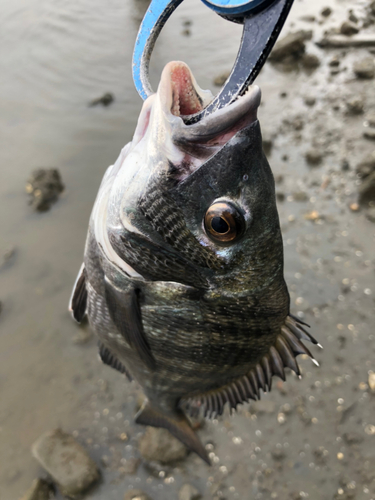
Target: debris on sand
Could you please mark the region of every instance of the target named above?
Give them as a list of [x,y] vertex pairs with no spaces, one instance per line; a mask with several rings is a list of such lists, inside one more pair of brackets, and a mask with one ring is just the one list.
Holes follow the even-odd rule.
[[108,92],[107,92],[100,97],[92,100],[91,102],[90,100],[89,107],[91,107],[96,106],[100,104],[106,107],[110,105],[114,100],[114,96],[112,93]]
[[367,57],[355,62],[353,66],[353,70],[357,77],[363,79],[370,79],[374,78],[375,74],[375,65],[374,58],[372,57]]
[[52,486],[47,482],[41,479],[37,479],[33,481],[31,488],[25,494],[20,500],[51,500],[56,497],[54,497],[54,492]]
[[51,476],[58,485],[63,495],[66,495],[74,498],[81,494],[98,481],[100,474],[95,462],[91,459],[85,450],[75,440],[72,436],[64,432],[60,428],[43,434],[32,446],[32,452],[34,456],[41,465]]
[[202,497],[200,493],[195,487],[190,484],[184,484],[179,491],[178,498],[178,500],[198,500]]
[[213,83],[214,85],[218,87],[222,87],[225,83],[229,76],[231,72],[229,71],[225,71],[214,78]]
[[315,149],[309,149],[305,154],[305,158],[307,162],[310,166],[316,166],[320,164],[322,160],[323,156],[322,156],[321,152]]
[[64,190],[65,186],[62,182],[61,175],[57,169],[52,168],[50,169],[38,169],[33,171],[26,185],[26,192],[30,195],[29,203],[35,211],[47,211],[51,207],[52,203],[56,202],[60,193]]
[[139,489],[132,489],[127,492],[124,497],[124,500],[151,500],[149,496],[141,490]]
[[364,139],[365,138],[374,141],[375,141],[375,128],[365,128],[363,132]]
[[332,8],[328,6],[324,7],[321,11],[321,15],[324,17],[329,17],[332,13]]
[[290,33],[276,43],[269,57],[269,60],[275,62],[283,62],[288,59],[288,60],[292,59],[297,60],[301,59],[305,51],[305,41],[312,39],[312,30],[300,30],[296,32]]
[[340,48],[363,47],[375,47],[375,34],[358,34],[350,37],[343,35],[327,35],[323,37],[320,41],[316,42],[319,47],[326,48]]
[[139,441],[139,451],[144,459],[150,461],[156,461],[164,464],[173,462],[184,459],[187,455],[188,451],[186,446],[169,433],[169,431],[163,428],[147,427],[146,431]]

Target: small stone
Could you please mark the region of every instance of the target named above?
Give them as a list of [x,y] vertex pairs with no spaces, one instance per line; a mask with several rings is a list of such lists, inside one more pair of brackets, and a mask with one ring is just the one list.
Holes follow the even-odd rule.
[[100,97],[92,100],[89,104],[90,107],[96,106],[100,104],[106,107],[110,105],[114,100],[114,96],[112,93],[108,92],[107,92]]
[[370,388],[372,392],[375,392],[375,372],[371,372],[369,375],[368,379],[368,383]]
[[213,84],[218,87],[222,87],[225,83],[229,76],[231,72],[230,71],[226,71],[215,77],[214,81],[213,79]]
[[372,79],[375,75],[375,67],[374,58],[372,57],[366,57],[354,63],[353,68],[353,70],[357,77],[363,79]]
[[57,169],[40,169],[33,171],[26,185],[26,191],[30,196],[29,202],[33,209],[40,211],[45,211],[49,209],[52,203],[56,202],[59,195],[64,189],[60,174]]
[[132,489],[125,493],[124,500],[151,500],[149,496],[146,493],[139,489]]
[[304,215],[304,217],[306,220],[315,221],[321,218],[321,217],[318,211],[314,210]]
[[284,458],[285,460],[286,455],[283,449],[276,449],[271,452],[271,454],[273,459],[277,461],[282,461]]
[[305,158],[308,164],[312,166],[315,166],[321,163],[323,157],[322,156],[321,152],[315,149],[309,149],[305,154]]
[[340,64],[340,59],[338,55],[337,55],[333,57],[332,58],[329,62],[330,63],[328,63],[330,67],[338,67]]
[[40,464],[51,476],[61,489],[62,494],[73,497],[76,497],[85,491],[95,483],[100,477],[99,471],[96,465],[79,443],[77,443],[73,437],[59,429],[45,433],[36,441],[32,447],[32,452],[34,456]]
[[180,33],[184,36],[190,36],[191,34],[191,30],[187,28],[185,29]]
[[375,149],[372,153],[364,157],[360,163],[356,166],[356,171],[359,176],[363,178],[367,177],[369,175],[373,172],[375,171]]
[[20,500],[51,500],[56,497],[54,497],[54,492],[52,486],[47,482],[41,479],[37,479],[33,481],[31,488],[25,494]]
[[360,204],[366,204],[372,201],[375,201],[375,171],[365,178],[365,179],[359,187],[358,190],[359,197],[358,200]]
[[144,459],[150,461],[154,460],[164,464],[169,463],[184,459],[187,455],[188,451],[185,445],[183,444],[173,436],[166,429],[151,427],[147,427],[146,431],[139,441],[139,451]]
[[309,199],[308,194],[302,191],[296,191],[298,192],[293,192],[292,194],[294,201],[301,202],[305,202]]
[[364,109],[364,102],[362,98],[360,97],[353,97],[355,98],[351,98],[346,101],[346,113],[349,115],[358,115],[363,113]]
[[141,462],[141,460],[136,458],[129,458],[121,467],[121,472],[126,475],[135,475]]
[[358,27],[352,22],[350,21],[344,21],[340,27],[340,33],[344,35],[349,36],[355,34],[357,34],[359,31]]
[[366,121],[368,125],[368,126],[373,127],[375,127],[375,113],[373,113],[371,114],[366,116]]
[[312,31],[301,30],[296,32],[290,33],[276,43],[269,57],[269,61],[281,62],[291,56],[295,59],[300,59],[303,55],[305,51],[305,41],[312,39]]
[[313,69],[318,67],[320,64],[320,60],[317,55],[311,54],[304,54],[302,58],[302,64],[305,68],[309,69]]
[[363,132],[363,136],[367,139],[371,140],[375,140],[375,128],[365,128],[365,130]]
[[332,8],[328,6],[326,7],[324,7],[321,11],[321,15],[324,17],[329,17],[332,13]]
[[359,444],[363,441],[363,436],[356,432],[348,432],[343,434],[343,438],[344,440],[348,445]]
[[184,484],[179,491],[178,498],[180,500],[197,500],[201,498],[201,495],[199,491],[193,486],[189,484]]
[[354,202],[352,203],[350,203],[349,207],[351,211],[356,212],[358,212],[360,209],[360,207],[358,203]]
[[307,106],[311,106],[315,105],[316,101],[316,98],[313,96],[305,96],[304,98],[304,102]]

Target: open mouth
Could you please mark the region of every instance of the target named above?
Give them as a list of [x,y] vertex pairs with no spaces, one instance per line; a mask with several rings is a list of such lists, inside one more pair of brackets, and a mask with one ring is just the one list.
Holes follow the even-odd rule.
[[162,74],[159,91],[165,112],[181,118],[181,122],[175,134],[176,142],[181,143],[191,142],[212,145],[223,145],[240,130],[257,120],[257,112],[261,96],[260,89],[256,86],[250,86],[244,96],[240,97],[234,102],[206,116],[196,123],[189,125],[185,123],[186,118],[203,110],[212,100],[214,95],[209,91],[204,91],[198,86],[190,69],[185,63],[177,61],[167,64]]

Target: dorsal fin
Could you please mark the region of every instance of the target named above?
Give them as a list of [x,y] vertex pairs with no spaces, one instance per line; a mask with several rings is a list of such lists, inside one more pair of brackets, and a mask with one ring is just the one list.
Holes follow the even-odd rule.
[[69,309],[72,314],[73,318],[80,324],[86,314],[87,304],[87,296],[85,268],[84,264],[82,264],[74,285],[72,293],[69,304]]
[[129,381],[132,381],[132,378],[130,374],[125,367],[111,352],[111,351],[100,342],[98,343],[99,351],[99,356],[102,362],[107,365],[120,372],[121,373],[126,375]]

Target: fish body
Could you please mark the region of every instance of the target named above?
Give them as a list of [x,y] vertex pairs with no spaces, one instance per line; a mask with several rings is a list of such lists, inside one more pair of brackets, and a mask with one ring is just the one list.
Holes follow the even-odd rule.
[[289,296],[283,273],[283,246],[275,198],[274,178],[263,151],[257,111],[260,101],[260,90],[255,86],[233,104],[192,125],[186,125],[180,115],[194,114],[208,104],[212,96],[198,87],[188,67],[181,62],[172,62],[164,69],[158,91],[145,101],[132,142],[125,146],[116,162],[105,174],[91,215],[83,262],[72,296],[71,309],[78,322],[86,314],[99,339],[101,359],[140,384],[147,398],[146,403],[136,417],[137,422],[166,428],[208,462],[207,454],[191,427],[184,413],[196,414],[201,411],[209,417],[221,414],[226,404],[232,409],[270,389],[273,374],[285,378],[284,365],[300,374],[295,358],[298,353],[311,354],[300,340],[314,340],[303,327],[301,322],[289,315]]

